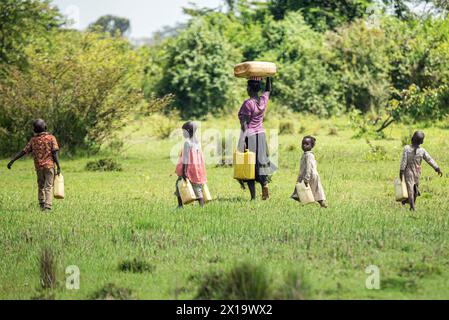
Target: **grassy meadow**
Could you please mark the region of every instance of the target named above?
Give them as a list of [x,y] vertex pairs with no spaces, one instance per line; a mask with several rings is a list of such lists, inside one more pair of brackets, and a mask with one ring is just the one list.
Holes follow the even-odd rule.
[[[49,214],[38,211],[36,179],[31,158],[17,162],[11,172],[6,169],[7,159],[0,160],[0,299],[32,299],[41,296],[39,260],[43,248],[51,248],[55,255],[57,286],[50,294],[53,299],[90,299],[109,283],[125,290],[134,299],[195,299],[202,284],[202,277],[211,272],[225,272],[242,262],[264,267],[274,288],[291,272],[300,274],[304,288],[304,297],[310,299],[449,299],[449,179],[449,129],[441,125],[423,129],[427,135],[425,147],[439,164],[446,176],[441,180],[427,164],[423,165],[422,196],[417,203],[418,212],[413,215],[394,201],[393,180],[398,174],[403,139],[415,127],[398,126],[386,130],[387,139],[370,141],[375,146],[382,146],[384,151],[373,152],[364,139],[355,139],[347,117],[324,120],[296,115],[286,119],[294,129],[279,136],[279,169],[270,186],[272,197],[268,202],[249,202],[249,191],[242,191],[232,177],[232,167],[208,166],[209,189],[216,199],[202,210],[195,205],[176,211],[174,164],[169,160],[173,141],[156,137],[155,127],[169,121],[160,117],[145,120],[123,131],[126,143],[123,151],[115,155],[106,150],[96,156],[68,158],[62,154],[62,167],[66,185],[66,200],[54,202],[54,210]],[[315,151],[323,184],[327,193],[329,209],[321,210],[318,205],[302,206],[290,199],[299,169],[300,137],[313,133],[318,139]],[[110,157],[116,159],[124,167],[122,172],[89,172],[84,169],[88,161]],[[65,267],[75,265],[80,268],[80,290],[65,289]],[[365,268],[371,265],[380,267],[381,290],[367,290]],[[202,123],[202,128],[239,129],[235,118],[209,119]],[[279,119],[269,116],[265,128],[279,128]],[[126,269],[126,263],[134,261],[142,264],[142,268]]]

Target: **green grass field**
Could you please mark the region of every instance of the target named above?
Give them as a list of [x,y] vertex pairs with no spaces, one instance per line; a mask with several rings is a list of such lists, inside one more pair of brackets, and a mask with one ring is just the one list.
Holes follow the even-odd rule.
[[[18,161],[12,171],[6,170],[7,159],[0,161],[0,299],[29,299],[40,295],[39,258],[44,247],[52,248],[56,257],[58,286],[53,292],[55,299],[88,299],[109,283],[131,290],[135,299],[190,299],[195,297],[200,285],[199,278],[212,271],[226,271],[241,262],[265,266],[274,286],[290,272],[299,272],[310,287],[307,299],[449,299],[449,204],[448,200],[449,130],[435,127],[424,129],[427,134],[425,146],[446,174],[442,180],[425,163],[422,184],[423,197],[417,202],[418,210],[414,216],[394,201],[393,180],[398,175],[403,137],[413,128],[399,127],[386,131],[388,139],[371,142],[385,148],[387,154],[374,156],[365,140],[355,139],[346,119],[324,120],[297,117],[288,121],[294,122],[296,134],[280,135],[279,160],[280,171],[274,176],[271,186],[272,199],[267,202],[248,202],[249,197],[232,178],[232,168],[208,166],[209,189],[216,199],[202,210],[197,206],[190,206],[181,211],[175,210],[176,200],[173,195],[175,180],[174,167],[169,158],[173,142],[152,137],[152,131],[159,121],[149,120],[123,132],[127,137],[125,150],[115,157],[123,166],[123,172],[104,173],[84,171],[88,161],[112,156],[104,153],[92,158],[61,159],[66,183],[66,200],[55,202],[52,214],[43,214],[37,209],[35,175],[31,159]],[[302,206],[289,199],[297,177],[300,153],[299,142],[304,134],[315,134],[318,139],[315,151],[323,184],[328,196],[329,210],[321,210],[318,205]],[[70,291],[65,288],[65,267],[76,264],[80,270],[80,290]],[[380,268],[381,290],[367,290],[365,267],[375,265]],[[124,262],[135,259],[145,262],[148,268],[140,273],[124,272],[118,267]],[[203,122],[203,127],[236,128],[235,118]],[[266,127],[277,128],[278,120],[269,118]],[[334,135],[328,134],[335,127]]]

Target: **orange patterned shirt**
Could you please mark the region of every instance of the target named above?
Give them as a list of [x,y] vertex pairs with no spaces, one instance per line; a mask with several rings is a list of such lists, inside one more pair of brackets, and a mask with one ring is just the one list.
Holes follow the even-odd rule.
[[57,141],[55,137],[47,132],[42,132],[44,133],[37,134],[31,139],[23,151],[26,154],[33,154],[34,161],[36,169],[47,169],[54,168],[54,161],[52,152],[59,150],[59,146]]

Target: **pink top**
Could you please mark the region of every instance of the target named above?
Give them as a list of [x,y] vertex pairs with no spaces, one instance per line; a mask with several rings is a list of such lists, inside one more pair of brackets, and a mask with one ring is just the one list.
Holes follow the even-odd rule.
[[189,140],[184,144],[184,149],[180,156],[178,164],[176,168],[176,173],[180,178],[183,174],[183,164],[187,164],[187,170],[186,175],[189,180],[192,184],[200,184],[202,185],[207,183],[207,177],[204,158],[202,151],[199,145],[199,143]]
[[242,122],[245,116],[250,116],[250,121],[248,125],[248,131],[247,133],[249,136],[265,132],[263,125],[264,118],[266,109],[269,101],[270,92],[264,92],[262,96],[260,97],[259,101],[253,98],[246,100],[243,104],[240,110],[238,115],[241,122]]

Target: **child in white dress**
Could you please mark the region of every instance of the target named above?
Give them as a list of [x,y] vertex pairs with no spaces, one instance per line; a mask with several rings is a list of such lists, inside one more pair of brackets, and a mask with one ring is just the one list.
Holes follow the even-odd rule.
[[[315,138],[311,136],[305,136],[302,142],[302,148],[304,152],[300,162],[300,171],[299,176],[297,180],[298,183],[304,182],[308,186],[310,185],[315,200],[319,203],[322,208],[327,208],[326,199],[325,193],[321,182],[320,176],[317,170],[317,163],[313,152],[312,151],[315,146],[316,142]],[[293,200],[299,201],[299,196],[295,187],[295,190],[291,197]]]

